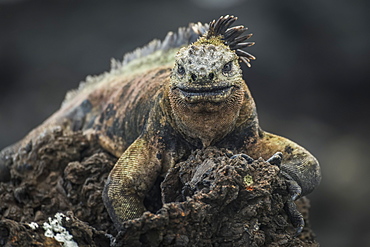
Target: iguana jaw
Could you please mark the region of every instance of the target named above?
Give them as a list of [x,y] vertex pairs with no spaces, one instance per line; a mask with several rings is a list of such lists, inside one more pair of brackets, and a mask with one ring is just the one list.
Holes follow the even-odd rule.
[[176,87],[172,88],[172,92],[177,94],[181,99],[187,103],[193,104],[202,102],[219,103],[225,101],[231,95],[234,90],[235,86],[223,85],[225,86],[219,85],[221,86],[209,86],[187,87]]

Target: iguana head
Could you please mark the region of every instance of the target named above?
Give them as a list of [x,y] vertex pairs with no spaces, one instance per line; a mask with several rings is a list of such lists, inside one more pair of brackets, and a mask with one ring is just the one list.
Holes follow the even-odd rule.
[[[216,132],[218,137],[222,137],[233,129],[241,107],[245,98],[246,85],[242,77],[242,72],[239,61],[245,62],[249,66],[250,59],[256,59],[251,55],[240,48],[253,45],[253,42],[243,42],[251,36],[251,34],[240,36],[247,29],[242,26],[228,28],[237,18],[233,16],[225,16],[209,24],[209,30],[193,44],[183,48],[177,53],[175,65],[172,71],[169,94],[173,113],[178,124],[185,135],[200,138],[204,146],[209,145],[218,139],[211,134]],[[210,133],[206,132],[208,127]]]

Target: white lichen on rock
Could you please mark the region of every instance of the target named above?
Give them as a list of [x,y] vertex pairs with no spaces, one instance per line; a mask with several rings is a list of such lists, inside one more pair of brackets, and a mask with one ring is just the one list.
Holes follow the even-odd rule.
[[69,220],[69,218],[65,216],[65,215],[61,213],[57,213],[56,215],[55,213],[55,217],[53,220],[50,216],[49,219],[49,224],[48,222],[44,222],[43,227],[45,231],[45,236],[47,237],[54,238],[59,242],[63,243],[63,247],[78,247],[78,245],[74,240],[73,242],[73,237],[62,225],[62,221],[63,217],[67,220]]
[[32,230],[37,230],[35,229],[39,228],[39,226],[36,222],[32,222],[27,224]]

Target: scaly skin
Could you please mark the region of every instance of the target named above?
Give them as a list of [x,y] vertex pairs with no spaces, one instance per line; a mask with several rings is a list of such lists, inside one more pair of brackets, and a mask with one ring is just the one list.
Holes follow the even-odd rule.
[[[319,184],[321,179],[319,163],[307,150],[288,139],[265,132],[259,127],[255,103],[243,78],[239,60],[248,65],[253,56],[238,49],[254,44],[244,42],[250,35],[239,37],[245,29],[241,27],[227,29],[236,18],[228,16],[210,24],[209,32],[207,25],[194,24],[188,29],[179,31],[177,40],[170,33],[164,42],[148,54],[140,55],[108,74],[97,78],[69,96],[60,109],[42,124],[18,143],[3,150],[0,155],[0,172],[6,172],[7,159],[20,148],[32,143],[36,136],[49,131],[57,126],[74,131],[82,131],[119,159],[109,175],[103,195],[104,202],[115,225],[119,229],[124,221],[138,217],[145,211],[143,201],[146,194],[152,187],[158,177],[165,176],[166,172],[178,162],[186,159],[192,150],[209,146],[231,149],[256,159],[261,157],[267,160],[278,151],[282,153],[281,169],[288,182],[292,200],[309,193]],[[194,43],[181,42],[189,45],[178,50],[179,37],[183,35],[182,39],[190,40],[200,34],[204,35]]]

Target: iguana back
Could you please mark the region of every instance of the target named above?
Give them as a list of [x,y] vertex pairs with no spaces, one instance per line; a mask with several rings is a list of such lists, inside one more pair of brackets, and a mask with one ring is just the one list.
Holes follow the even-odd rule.
[[118,157],[140,134],[145,125],[148,114],[155,99],[165,81],[169,79],[170,71],[173,66],[175,54],[180,48],[193,42],[208,30],[208,24],[191,24],[186,28],[179,28],[176,33],[169,32],[163,41],[154,40],[145,46],[125,55],[122,62],[112,59],[110,71],[97,76],[88,76],[86,81],[80,83],[79,88],[68,92],[59,110],[52,115],[43,123],[28,134],[24,139],[7,149],[15,150],[20,146],[25,145],[41,133],[49,131],[60,125],[64,130],[81,131],[92,134],[98,138],[101,145],[106,149]]

